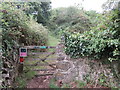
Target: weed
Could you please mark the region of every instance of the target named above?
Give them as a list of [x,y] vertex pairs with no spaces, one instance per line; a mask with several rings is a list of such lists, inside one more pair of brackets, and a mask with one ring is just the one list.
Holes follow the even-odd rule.
[[51,79],[50,83],[49,88],[58,88],[59,90],[59,88],[55,83],[55,79]]
[[23,74],[17,77],[15,83],[16,81],[17,87],[22,88],[26,87],[27,83],[27,79],[28,80],[32,79],[35,75],[36,73],[29,68],[27,67],[24,68],[25,73],[24,71]]
[[48,37],[48,45],[51,46],[56,46],[59,42],[60,41],[56,38],[50,35]]
[[60,88],[70,88],[70,85],[68,84],[62,84],[64,85]]
[[77,84],[78,89],[79,88],[84,88],[82,87],[86,86],[86,82],[76,80]]

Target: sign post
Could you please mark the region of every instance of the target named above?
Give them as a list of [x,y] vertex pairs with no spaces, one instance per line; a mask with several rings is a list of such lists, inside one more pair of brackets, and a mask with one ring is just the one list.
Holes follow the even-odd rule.
[[24,57],[27,57],[27,48],[20,48],[19,51],[20,58],[20,62],[23,62],[24,61]]
[[27,48],[19,48],[19,62],[20,62],[18,70],[19,73],[23,73],[23,67],[24,57],[27,57]]

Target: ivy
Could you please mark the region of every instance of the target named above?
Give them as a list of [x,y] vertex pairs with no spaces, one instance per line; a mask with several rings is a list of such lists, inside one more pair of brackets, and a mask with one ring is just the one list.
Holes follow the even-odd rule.
[[[86,31],[83,33],[77,33],[65,32],[65,46],[66,46],[65,50],[66,54],[70,55],[71,57],[76,58],[80,57],[87,56],[97,59],[101,59],[106,57],[106,58],[112,62],[112,60],[120,60],[120,34],[118,34],[120,29],[119,29],[118,31],[118,27],[120,28],[120,26],[117,21],[118,21],[118,18],[116,17],[118,12],[117,13],[113,11],[112,10],[110,14],[109,14],[105,14],[105,16],[103,16],[105,19],[102,21],[101,22],[101,23],[96,26],[93,27],[92,26],[90,31]],[[109,17],[105,17],[106,15]],[[114,17],[114,21],[113,19]]]

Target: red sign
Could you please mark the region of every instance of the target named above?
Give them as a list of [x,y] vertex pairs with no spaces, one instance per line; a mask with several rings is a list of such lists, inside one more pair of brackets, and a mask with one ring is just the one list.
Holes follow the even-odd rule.
[[23,62],[24,60],[24,58],[22,57],[20,57],[20,62]]

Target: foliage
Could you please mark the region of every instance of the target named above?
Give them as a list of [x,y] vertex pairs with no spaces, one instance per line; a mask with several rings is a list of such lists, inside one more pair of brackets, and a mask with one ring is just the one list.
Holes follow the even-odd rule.
[[54,29],[50,30],[56,33],[54,34],[60,35],[58,34],[62,34],[60,33],[64,31],[77,32],[83,32],[89,30],[90,30],[90,28],[92,24],[90,20],[88,18],[86,14],[85,16],[85,12],[83,10],[76,7],[71,7],[73,6],[66,8],[61,8],[53,9],[51,12],[51,16],[50,21],[53,22],[53,27],[50,27]]
[[[27,37],[25,38],[29,41],[29,45],[47,45],[48,38],[47,35],[48,37],[47,29],[42,26],[42,25],[37,23],[36,21],[32,20],[31,20],[26,24],[29,26],[28,29],[29,32],[28,33]],[[30,36],[28,36],[28,35],[32,35]]]
[[86,86],[88,84],[86,82],[80,81],[76,81],[77,83],[77,87],[82,88]]
[[70,88],[70,85],[68,84],[63,84],[61,88]]
[[102,19],[106,19],[101,16],[104,16],[100,13],[96,13],[98,12],[92,10],[90,11],[85,11],[85,16],[89,19],[92,24],[92,26],[95,26],[99,24],[100,23],[102,23],[100,22],[104,20]]
[[47,43],[47,29],[46,29],[41,25],[39,24],[31,18],[26,15],[21,9],[18,9],[13,6],[10,5],[12,4],[6,4],[6,5],[4,4],[2,8],[2,12],[3,16],[2,20],[3,36],[2,34],[3,40],[3,48],[7,48],[5,46],[6,44],[8,49],[12,49],[12,48],[15,44],[19,44],[24,43],[26,45],[46,45]]
[[26,10],[25,11],[28,16],[31,15],[33,15],[34,19],[36,19],[38,23],[42,23],[43,25],[47,25],[49,20],[50,12],[51,6],[50,5],[50,1],[48,2],[29,2],[28,4],[29,8]]
[[50,80],[49,88],[58,88],[59,90],[59,88],[55,83],[55,79],[54,78]]
[[53,79],[50,80],[49,88],[50,87],[51,88],[55,88],[59,90],[63,89],[64,88],[83,88],[88,85],[87,84],[87,83],[79,80],[75,80],[68,83],[62,83],[61,87],[60,85],[59,87],[59,82],[53,78]]
[[52,12],[51,20],[59,25],[65,23],[67,23],[73,20],[79,16],[79,10],[75,7],[70,7],[66,8],[63,8],[53,9]]
[[[30,68],[25,68],[24,70],[26,71],[21,75],[19,77],[17,77],[15,83],[17,85],[15,87],[17,87],[17,88],[25,88],[27,84],[27,81],[30,80],[35,76],[36,72],[31,70]],[[27,71],[27,72],[26,72]]]
[[119,34],[120,28],[119,30],[120,26],[118,25],[120,25],[118,21],[119,21],[118,17],[119,11],[118,10],[112,11],[104,15],[103,18],[106,18],[101,20],[103,21],[96,26],[97,27],[92,27],[90,31],[87,31],[81,34],[79,33],[75,33],[65,32],[65,42],[66,50],[65,48],[66,53],[72,57],[76,58],[80,57],[87,56],[93,57],[98,59],[105,58],[105,57],[109,59],[110,61],[115,60],[119,60],[120,58],[120,32]]
[[57,46],[60,40],[56,38],[51,34],[50,33],[49,31],[48,40],[48,46]]

